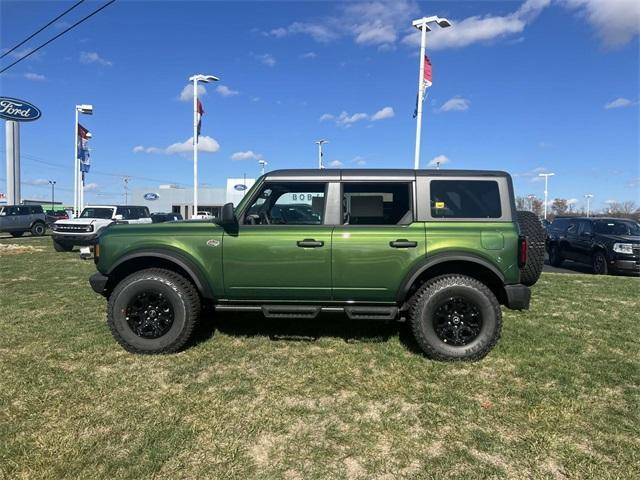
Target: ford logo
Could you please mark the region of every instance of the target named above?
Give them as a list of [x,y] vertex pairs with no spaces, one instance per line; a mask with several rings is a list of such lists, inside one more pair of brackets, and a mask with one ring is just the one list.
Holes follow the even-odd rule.
[[247,188],[247,186],[243,184],[236,184],[234,187],[235,190],[240,191],[245,191]]
[[0,118],[11,121],[34,121],[41,117],[41,112],[38,108],[26,101],[8,97],[0,97]]
[[160,196],[156,193],[151,192],[149,193],[144,194],[144,198],[145,200],[154,201],[158,199],[159,197]]

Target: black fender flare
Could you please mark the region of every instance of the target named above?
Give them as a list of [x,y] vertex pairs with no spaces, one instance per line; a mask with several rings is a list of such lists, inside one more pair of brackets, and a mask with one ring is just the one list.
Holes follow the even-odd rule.
[[198,265],[187,256],[180,252],[169,248],[147,248],[127,253],[118,259],[109,269],[106,273],[108,277],[120,266],[134,259],[149,257],[165,260],[175,264],[184,270],[191,278],[195,284],[198,290],[204,298],[210,299],[214,299],[213,293],[209,283],[206,278],[206,276]]
[[421,274],[430,268],[446,262],[459,261],[474,263],[488,269],[504,284],[504,275],[492,264],[487,260],[478,256],[464,252],[443,252],[432,256],[426,257],[414,266],[407,274],[403,280],[397,292],[396,299],[399,302],[403,302],[411,287]]

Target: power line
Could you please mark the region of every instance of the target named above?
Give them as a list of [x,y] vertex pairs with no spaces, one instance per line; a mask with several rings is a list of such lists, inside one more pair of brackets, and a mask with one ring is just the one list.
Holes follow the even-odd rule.
[[38,30],[32,34],[24,40],[12,48],[1,55],[0,59],[3,58],[21,46],[39,33],[41,32],[52,24],[78,6],[86,0],[80,0],[75,4],[62,13]]
[[101,7],[91,13],[58,34],[43,44],[32,50],[12,63],[8,66],[0,70],[0,74],[4,72],[10,68],[28,57],[55,40],[99,12],[110,5],[117,0],[111,0]]

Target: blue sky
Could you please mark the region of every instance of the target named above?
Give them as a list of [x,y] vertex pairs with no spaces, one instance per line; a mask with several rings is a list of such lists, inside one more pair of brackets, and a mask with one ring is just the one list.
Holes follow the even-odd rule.
[[[426,101],[423,136],[422,166],[440,155],[450,169],[503,169],[513,174],[518,195],[543,194],[538,172],[554,171],[549,196],[575,199],[582,206],[584,193],[593,193],[598,209],[609,200],[639,200],[639,44],[640,6],[635,0],[557,0],[446,2],[160,2],[121,0],[0,76],[1,95],[26,99],[42,109],[42,119],[22,126],[23,198],[50,198],[48,179],[57,180],[57,198],[72,201],[73,123],[75,103],[92,103],[96,114],[81,121],[92,133],[92,166],[86,200],[95,203],[122,201],[122,175],[131,176],[130,187],[153,187],[161,183],[192,184],[192,166],[188,143],[192,129],[192,104],[179,98],[193,73],[215,74],[222,81],[205,86],[202,144],[208,151],[200,154],[200,181],[220,187],[227,176],[258,175],[258,157],[269,161],[268,169],[316,166],[316,139],[328,138],[325,161],[346,168],[365,167],[412,168],[415,130],[414,109],[419,59],[417,39],[410,26],[413,18],[435,14],[452,19],[453,28],[428,33],[428,52],[433,64],[434,82]],[[69,7],[73,3],[1,1],[0,47],[10,47]],[[23,54],[103,3],[87,2],[14,53]],[[5,191],[4,166],[0,172],[0,191]],[[1,61],[4,67],[14,59],[11,54]]]

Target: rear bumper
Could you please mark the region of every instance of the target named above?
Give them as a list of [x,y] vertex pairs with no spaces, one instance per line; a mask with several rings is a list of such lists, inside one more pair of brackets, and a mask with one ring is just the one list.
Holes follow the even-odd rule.
[[514,285],[506,285],[505,290],[507,298],[506,307],[515,310],[525,310],[529,309],[531,294],[530,288],[521,284],[516,284]]
[[106,290],[109,277],[104,275],[100,272],[96,272],[90,276],[89,281],[91,287],[95,292],[106,296],[107,291]]

